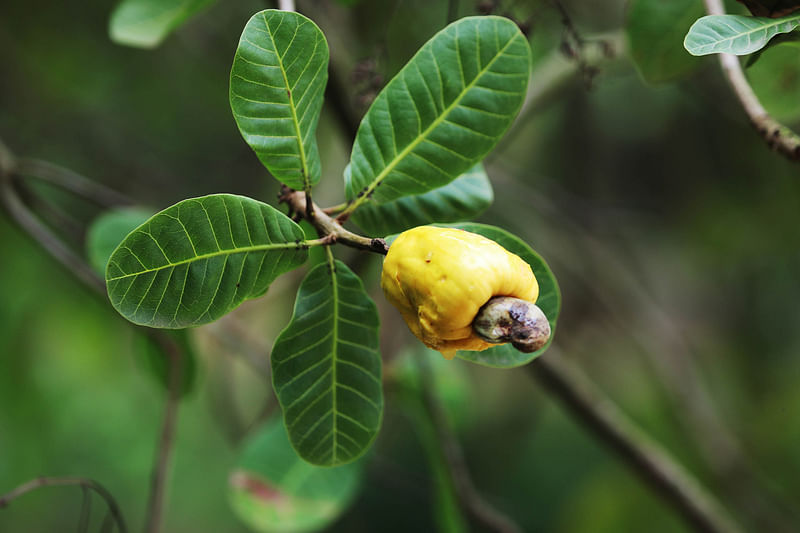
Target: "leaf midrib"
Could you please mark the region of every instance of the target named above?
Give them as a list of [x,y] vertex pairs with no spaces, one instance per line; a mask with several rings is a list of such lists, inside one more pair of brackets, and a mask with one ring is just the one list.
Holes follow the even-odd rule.
[[330,268],[332,285],[333,311],[332,338],[332,372],[331,376],[332,390],[332,412],[333,416],[332,429],[333,438],[332,447],[332,463],[337,463],[337,416],[338,412],[337,407],[337,375],[338,353],[338,328],[339,310],[338,283],[336,269],[336,262],[331,251],[330,246],[326,247],[328,263]]
[[300,249],[307,245],[306,240],[299,243],[274,243],[263,245],[257,245],[245,247],[240,247],[228,249],[222,249],[218,251],[199,255],[176,262],[171,262],[161,266],[119,276],[107,278],[106,282],[109,282],[159,271],[169,268],[173,268],[185,264],[221,256],[252,252],[275,250],[279,250]]
[[[266,13],[262,16],[266,28],[271,40],[282,76],[285,84],[294,127],[299,150],[303,177],[304,189],[307,193],[310,187],[308,164],[303,144],[303,137],[301,133],[296,111],[293,92],[290,86],[283,62],[283,58],[278,52],[278,48],[270,27],[267,20]],[[296,33],[299,32],[300,26],[296,27]]]
[[486,73],[498,58],[502,56],[508,47],[518,39],[519,35],[514,35],[479,72],[470,83],[469,85],[465,86],[460,95],[449,105],[442,112],[420,135],[398,154],[376,177],[367,188],[364,194],[356,200],[353,210],[364,202],[374,191],[377,187],[395,167],[425,139],[430,133],[434,129],[442,123],[452,110],[456,108],[467,93],[476,85],[478,80]]

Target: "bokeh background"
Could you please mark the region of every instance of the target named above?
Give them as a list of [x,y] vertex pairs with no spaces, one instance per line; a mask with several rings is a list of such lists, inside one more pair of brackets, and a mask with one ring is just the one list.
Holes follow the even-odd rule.
[[[563,2],[576,31],[589,43],[570,57],[563,42],[574,43],[551,2],[503,1],[498,8],[527,23],[534,54],[533,100],[486,163],[496,201],[478,220],[514,231],[546,258],[560,282],[564,299],[557,337],[548,357],[563,358],[585,374],[708,487],[748,531],[778,531],[800,526],[800,167],[771,152],[751,127],[725,84],[714,57],[693,61],[668,81],[650,84],[626,26],[632,7],[624,1]],[[249,16],[273,3],[250,0],[216,3],[183,26],[154,51],[114,45],[108,37],[109,1],[33,3],[4,0],[0,6],[0,137],[18,155],[44,159],[72,169],[157,209],[188,197],[217,192],[243,193],[276,205],[277,187],[237,132],[228,104],[228,75],[239,35]],[[141,528],[164,399],[135,333],[101,300],[56,263],[5,216],[0,220],[0,494],[38,475],[90,477],[103,483],[117,498],[132,530]],[[522,370],[493,370],[456,360],[445,366],[453,420],[475,483],[485,498],[529,531],[596,532],[689,530],[676,513]],[[165,532],[248,531],[229,505],[229,479],[246,440],[272,412],[269,383],[251,368],[265,363],[272,341],[288,319],[301,271],[282,276],[264,299],[243,305],[230,322],[192,333],[197,357],[193,390],[182,400],[166,509]],[[357,119],[376,90],[448,19],[447,0],[336,1],[298,2],[298,9],[315,20],[330,40],[336,106],[326,103],[318,130],[324,175],[315,199],[325,206],[343,201],[342,176],[353,134],[342,113]],[[435,476],[414,418],[387,385],[385,418],[359,493],[331,531],[427,531],[436,529]],[[78,488],[47,488],[28,494],[0,511],[0,531],[60,531],[76,527],[82,498]],[[800,117],[800,56],[777,46],[755,64],[749,73],[766,106],[791,124]],[[383,300],[376,282],[380,261],[336,250],[359,269],[382,312],[384,357],[398,361],[415,342]],[[34,189],[87,226],[99,212],[88,204],[44,185]],[[476,14],[476,2],[461,0],[458,15]]]

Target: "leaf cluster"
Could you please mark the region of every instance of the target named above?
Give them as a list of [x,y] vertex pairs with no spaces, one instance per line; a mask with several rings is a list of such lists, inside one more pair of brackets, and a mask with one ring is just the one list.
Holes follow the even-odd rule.
[[[342,187],[347,201],[334,220],[310,200],[323,172],[316,135],[327,78],[329,52],[325,36],[311,20],[294,12],[267,10],[255,14],[246,24],[233,59],[229,97],[233,117],[245,141],[282,188],[284,198],[298,217],[308,219],[320,236],[310,240],[295,220],[264,202],[232,194],[216,194],[184,200],[146,219],[123,238],[107,261],[105,276],[111,303],[128,320],[147,327],[178,329],[214,322],[246,300],[262,296],[277,277],[306,263],[311,247],[324,247],[325,259],[310,270],[299,287],[291,320],[275,341],[271,356],[273,386],[282,409],[288,440],[301,458],[316,465],[335,466],[352,462],[363,455],[377,435],[384,414],[378,312],[358,275],[333,255],[332,246],[336,242],[378,252],[382,248],[363,243],[422,224],[459,222],[477,215],[493,201],[490,182],[480,162],[510,126],[525,97],[530,71],[529,43],[514,23],[502,17],[468,17],[451,24],[430,39],[381,91],[359,125]],[[554,325],[559,309],[558,287],[547,265],[528,245],[497,227],[469,224],[461,226],[496,240],[529,262],[541,284],[541,304]],[[487,366],[510,367],[524,364],[539,354],[522,354],[500,347],[479,355],[463,353],[462,358]],[[368,236],[346,231],[342,225],[350,217]]]

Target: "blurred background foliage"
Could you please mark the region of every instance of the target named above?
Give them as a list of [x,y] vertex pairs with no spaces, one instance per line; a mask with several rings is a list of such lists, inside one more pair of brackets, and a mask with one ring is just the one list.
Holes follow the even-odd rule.
[[[577,365],[651,435],[661,442],[711,490],[748,530],[775,531],[800,523],[800,223],[800,167],[770,152],[752,129],[723,81],[715,58],[681,58],[684,28],[659,41],[677,11],[662,1],[562,2],[584,44],[576,43],[551,2],[508,0],[497,7],[527,24],[535,59],[532,89],[538,96],[486,162],[496,201],[479,219],[517,233],[548,260],[565,296],[558,335],[548,357],[561,357]],[[104,1],[32,3],[6,0],[0,6],[0,136],[18,154],[55,162],[106,184],[157,210],[187,197],[216,192],[240,192],[275,204],[276,186],[239,135],[228,106],[228,75],[240,32],[251,14],[273,3],[250,0],[214,3],[151,51],[114,45],[107,37],[111,3]],[[141,339],[108,305],[74,279],[4,217],[0,221],[0,494],[37,475],[83,476],[101,481],[117,498],[132,530],[141,528],[164,396],[163,387],[152,378]],[[528,531],[684,531],[688,527],[622,463],[555,404],[524,371],[492,370],[456,360],[435,367],[450,383],[439,384],[481,494]],[[181,404],[173,468],[169,479],[165,531],[248,531],[229,505],[231,476],[242,463],[241,451],[276,409],[263,369],[272,341],[288,320],[300,271],[279,278],[266,298],[245,304],[229,318],[191,333],[197,356],[196,382]],[[380,259],[336,251],[362,273],[380,309],[387,376],[385,420],[352,503],[331,531],[403,531],[461,527],[446,517],[446,489],[412,393],[415,381],[404,347],[416,345],[377,288]],[[318,130],[324,175],[315,199],[324,206],[343,201],[342,177],[353,135],[338,117],[342,108],[358,118],[373,95],[426,39],[446,24],[449,4],[442,0],[326,1],[297,3],[300,11],[315,20],[329,39],[334,80],[340,88],[339,109],[326,103]],[[0,512],[0,531],[60,531],[78,522],[81,494],[77,488],[47,488],[27,495]],[[748,72],[766,107],[788,121],[800,118],[798,49],[779,45],[766,51]],[[35,191],[58,202],[84,225],[99,214],[87,204],[42,185]],[[466,16],[494,2],[460,1],[458,15]],[[679,2],[701,15],[700,1]]]

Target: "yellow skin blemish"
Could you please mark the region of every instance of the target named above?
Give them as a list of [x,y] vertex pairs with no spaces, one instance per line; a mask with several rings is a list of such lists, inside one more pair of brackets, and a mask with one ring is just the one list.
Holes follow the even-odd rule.
[[491,240],[479,235],[458,229],[421,226],[401,233],[392,244],[384,261],[381,283],[385,296],[401,313],[410,330],[428,347],[440,351],[445,358],[452,359],[458,350],[482,351],[494,345],[479,338],[472,330],[472,323],[480,308],[494,296],[509,296],[535,303],[539,292],[538,284],[529,265],[522,259]]

